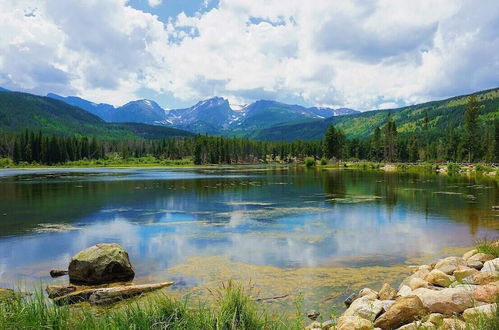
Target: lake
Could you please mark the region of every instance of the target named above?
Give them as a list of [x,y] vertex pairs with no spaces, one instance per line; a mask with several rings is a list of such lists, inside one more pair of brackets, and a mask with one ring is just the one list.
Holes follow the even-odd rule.
[[53,268],[65,269],[72,255],[96,243],[116,242],[126,247],[136,271],[136,283],[171,280],[179,282],[168,292],[179,296],[189,293],[192,298],[206,296],[209,288],[217,287],[223,280],[236,279],[254,287],[252,295],[262,297],[290,295],[268,304],[290,312],[297,300],[302,300],[305,307],[324,310],[334,306],[340,308],[342,299],[352,290],[367,286],[376,287],[387,281],[394,284],[408,273],[406,266],[423,260],[430,261],[472,245],[477,239],[498,237],[499,213],[490,207],[499,204],[499,188],[496,180],[362,171],[342,169],[312,170],[290,167],[250,167],[217,167],[201,169],[90,169],[0,170],[0,287],[34,288],[49,283],[64,283],[68,278],[51,279],[48,273]]

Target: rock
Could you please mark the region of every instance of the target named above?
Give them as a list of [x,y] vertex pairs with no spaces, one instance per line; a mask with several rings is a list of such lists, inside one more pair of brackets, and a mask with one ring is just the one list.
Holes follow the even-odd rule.
[[472,276],[471,277],[473,284],[482,285],[488,284],[490,283],[499,281],[499,272],[478,272]]
[[485,262],[482,269],[481,268],[481,272],[499,272],[499,258],[495,258],[495,259],[488,261]]
[[422,302],[419,297],[415,296],[408,296],[406,297],[402,297],[396,300],[394,304],[383,314],[374,322],[374,326],[379,327],[383,329],[390,329],[398,327],[402,325],[413,321],[419,318],[425,314],[426,310]]
[[395,300],[382,300],[383,311],[386,312],[395,302]]
[[466,309],[463,313],[463,318],[467,321],[471,321],[479,315],[484,315],[489,317],[493,316],[496,312],[498,305],[496,304],[486,304],[488,305],[477,306],[479,307],[474,307]]
[[419,270],[419,266],[411,265],[407,267],[410,269],[410,270],[412,274],[413,274]]
[[381,313],[383,306],[382,302],[379,300],[374,300],[369,298],[368,296],[364,296],[355,300],[350,306],[344,313],[343,316],[357,316],[373,322],[377,315]]
[[429,273],[425,279],[429,283],[443,287],[447,287],[456,279],[452,276],[448,275],[440,270],[438,269],[434,269]]
[[420,288],[413,291],[413,294],[419,297],[426,308],[431,312],[441,313],[447,315],[455,313],[460,313],[466,309],[473,306],[473,301],[472,294],[463,288],[446,288],[438,291],[425,288]]
[[430,271],[430,266],[426,266],[428,267],[421,268],[416,272],[403,280],[399,287],[399,291],[405,285],[407,286],[411,279],[416,278],[424,279],[429,273]]
[[379,299],[378,298],[378,293],[375,291],[369,288],[365,288],[361,290],[360,290],[358,294],[358,298],[366,296],[373,300]]
[[455,271],[458,266],[466,266],[466,262],[463,258],[457,257],[448,257],[444,259],[443,259],[436,263],[436,264],[434,268],[443,272],[446,274],[450,275],[451,274]]
[[413,290],[414,290],[421,287],[428,287],[429,285],[430,284],[426,281],[422,279],[418,278],[413,278],[409,281],[408,285],[412,291]]
[[467,260],[478,252],[476,249],[472,249],[474,250],[471,250],[465,253],[462,258],[466,261],[469,261]]
[[446,318],[442,320],[442,324],[440,325],[438,329],[441,330],[462,330],[466,329],[466,324],[462,321],[458,319],[454,318]]
[[69,272],[70,282],[76,284],[85,284],[94,285],[108,283],[129,281],[133,279],[135,274],[133,269],[130,263],[128,253],[119,245],[115,243],[98,244],[77,253],[71,260],[69,267]]
[[344,301],[344,304],[348,307],[358,298],[359,298],[357,294],[358,293],[354,293],[350,294]]
[[438,313],[432,313],[428,316],[427,321],[429,322],[436,325],[440,325],[442,322],[444,318],[444,317],[442,314]]
[[467,266],[471,268],[478,269],[476,270],[481,270],[483,267],[483,263],[479,261],[470,261],[472,262],[467,262]]
[[305,326],[305,330],[316,330],[316,329],[320,330],[321,328],[321,322],[315,321],[313,322],[309,325],[306,327]]
[[410,295],[412,292],[411,288],[409,286],[405,285],[401,287],[397,294],[397,296],[404,297]]
[[416,321],[402,326],[397,329],[398,330],[420,330],[424,329],[425,330],[436,329],[435,325],[434,325],[430,322],[426,322]]
[[304,329],[309,330],[313,330],[317,329],[319,330],[332,329],[334,326],[334,324],[332,320],[327,320],[329,321],[321,322],[323,323],[316,321],[313,322]]
[[494,258],[494,256],[489,254],[481,253],[477,253],[468,259],[467,262],[479,261],[483,263],[487,262],[487,261],[495,259]]
[[474,290],[473,291],[473,297],[478,301],[490,303],[492,303],[496,302],[499,297],[499,282],[496,282],[481,286],[476,286]]
[[12,299],[16,297],[16,294],[14,290],[5,288],[0,288],[0,302]]
[[76,291],[78,289],[74,286],[72,285],[51,285],[47,286],[46,291],[48,295],[48,297],[52,299],[54,298],[63,296]]
[[470,268],[466,267],[467,268],[456,269],[458,270],[454,271],[454,276],[457,281],[461,281],[466,278],[477,273],[479,273],[479,271],[474,268]]
[[50,271],[50,275],[52,278],[68,275],[68,271],[66,270],[59,270],[55,269]]
[[336,325],[336,330],[371,330],[372,328],[372,322],[363,318],[356,316],[348,316],[342,315],[338,320],[337,327]]
[[311,310],[307,312],[307,317],[312,320],[316,320],[320,315],[320,312],[313,310]]
[[382,300],[389,300],[395,298],[395,297],[397,293],[395,289],[389,284],[388,283],[384,283],[379,292],[379,299]]

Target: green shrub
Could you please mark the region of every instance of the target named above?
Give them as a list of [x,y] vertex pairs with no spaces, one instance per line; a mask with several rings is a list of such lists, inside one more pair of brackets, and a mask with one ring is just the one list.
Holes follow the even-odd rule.
[[328,159],[326,157],[322,157],[320,161],[320,164],[323,165],[327,165],[328,163]]
[[312,167],[316,165],[315,159],[311,157],[306,157],[304,161],[307,168],[308,167]]
[[8,168],[13,166],[14,164],[14,162],[9,158],[0,158],[0,168]]
[[493,255],[495,259],[499,257],[499,241],[491,241],[485,238],[476,242],[476,250],[481,253]]

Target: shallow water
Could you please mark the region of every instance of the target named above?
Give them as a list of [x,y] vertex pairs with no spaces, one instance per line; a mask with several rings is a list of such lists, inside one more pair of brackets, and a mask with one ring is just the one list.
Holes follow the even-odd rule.
[[66,268],[70,257],[80,250],[100,242],[118,242],[127,249],[137,274],[137,282],[175,279],[180,283],[172,290],[176,294],[191,292],[194,296],[230,278],[252,283],[260,296],[290,294],[289,298],[274,304],[289,309],[297,296],[303,295],[306,307],[327,308],[328,304],[338,304],[349,289],[390,281],[394,283],[407,272],[405,265],[419,258],[434,258],[445,253],[442,248],[471,246],[478,238],[499,236],[499,213],[490,207],[499,204],[498,184],[493,180],[476,180],[463,177],[423,176],[408,174],[365,172],[349,170],[310,170],[279,167],[226,167],[190,170],[136,169],[0,170],[0,287],[37,286],[41,283],[61,283],[68,279],[49,279],[48,270],[55,268]]

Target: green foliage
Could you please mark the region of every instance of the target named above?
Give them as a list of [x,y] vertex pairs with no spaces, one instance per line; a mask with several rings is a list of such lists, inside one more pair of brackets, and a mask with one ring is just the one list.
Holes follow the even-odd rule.
[[327,159],[335,158],[337,159],[341,159],[343,155],[343,151],[345,139],[343,133],[339,130],[338,130],[332,125],[330,125],[324,136],[324,154]]
[[13,166],[14,164],[14,162],[9,158],[0,158],[0,168],[8,168]]
[[[337,116],[323,120],[277,126],[261,130],[253,138],[268,140],[280,140],[291,141],[299,137],[306,140],[320,139],[331,124],[343,131],[346,137],[364,139],[372,137],[376,128],[382,127],[386,121],[387,112],[391,112],[400,136],[419,134],[426,136],[422,140],[423,147],[426,142],[430,143],[440,138],[444,138],[451,131],[459,131],[463,129],[464,117],[468,96],[458,96],[453,98],[394,109],[369,111],[353,115]],[[484,123],[492,124],[499,115],[499,88],[475,93],[478,107],[480,111],[478,121]]]
[[192,136],[192,133],[167,127],[133,123],[106,123],[98,117],[86,111],[55,99],[23,93],[11,92],[0,92],[0,132],[9,132],[14,134],[26,130],[41,132],[47,135],[66,136],[64,137],[84,136],[119,140],[134,139],[161,139],[176,136]]
[[328,159],[326,157],[322,157],[320,161],[320,164],[323,165],[327,165],[328,163]]
[[306,167],[314,167],[316,164],[316,162],[314,158],[312,157],[306,157],[304,161]]
[[32,296],[24,297],[20,295],[0,303],[0,329],[130,329],[255,329],[288,329],[292,326],[278,317],[273,317],[260,309],[256,302],[250,299],[249,292],[240,285],[229,282],[215,292],[216,298],[213,305],[200,304],[196,306],[189,306],[187,300],[176,300],[164,295],[156,295],[128,301],[110,309],[93,309],[85,305],[73,307],[52,305],[43,295],[41,290]]
[[481,253],[490,254],[497,258],[499,257],[499,241],[491,241],[486,238],[478,241],[477,242],[475,247],[477,251]]

